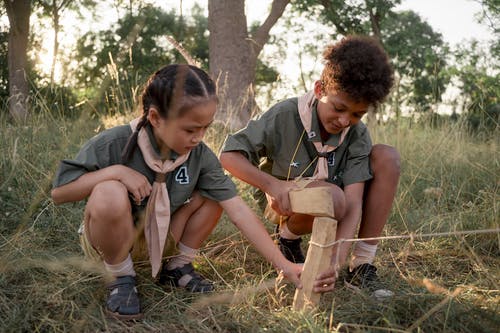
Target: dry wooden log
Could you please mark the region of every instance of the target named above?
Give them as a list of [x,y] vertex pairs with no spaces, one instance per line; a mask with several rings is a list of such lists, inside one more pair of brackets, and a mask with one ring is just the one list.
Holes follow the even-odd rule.
[[296,289],[293,304],[293,308],[297,311],[315,308],[319,303],[321,294],[313,291],[313,284],[318,274],[328,268],[331,264],[333,242],[335,241],[336,234],[337,222],[334,218],[334,212],[331,192],[329,188],[325,187],[316,187],[291,191],[289,195],[292,209],[296,213],[306,214],[315,216],[311,238],[304,265],[303,272],[301,276],[302,285],[302,289]]

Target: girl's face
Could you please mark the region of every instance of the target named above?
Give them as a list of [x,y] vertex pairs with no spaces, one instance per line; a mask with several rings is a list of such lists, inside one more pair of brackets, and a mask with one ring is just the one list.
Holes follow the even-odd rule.
[[207,102],[196,105],[189,109],[184,111],[180,117],[169,117],[165,118],[161,117],[156,109],[152,108],[149,113],[148,119],[152,125],[155,138],[162,154],[162,157],[167,158],[171,149],[178,154],[182,155],[187,153],[197,146],[202,140],[209,125],[213,122],[216,110],[216,101],[211,100]]
[[332,89],[325,93],[323,90],[322,85],[320,81],[316,81],[314,90],[318,103],[317,107],[318,117],[324,131],[330,134],[338,134],[346,127],[357,124],[369,108],[369,104],[365,102],[357,102],[351,99],[349,95],[343,92]]

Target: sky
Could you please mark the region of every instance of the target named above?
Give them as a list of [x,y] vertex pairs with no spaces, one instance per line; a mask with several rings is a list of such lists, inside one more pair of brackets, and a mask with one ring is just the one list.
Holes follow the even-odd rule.
[[453,45],[458,44],[465,39],[467,40],[474,38],[480,40],[490,39],[494,38],[490,30],[484,25],[478,23],[474,16],[481,11],[481,6],[477,1],[469,0],[404,0],[401,5],[396,8],[398,10],[412,10],[416,12],[432,26],[435,31],[440,32],[443,36],[445,41]]

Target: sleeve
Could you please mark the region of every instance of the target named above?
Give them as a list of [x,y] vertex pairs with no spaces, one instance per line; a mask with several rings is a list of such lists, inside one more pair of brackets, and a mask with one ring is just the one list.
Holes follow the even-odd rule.
[[360,130],[355,132],[352,141],[347,149],[347,160],[345,170],[344,169],[343,182],[344,186],[355,183],[367,181],[372,178],[372,174],[369,162],[369,158],[372,146],[371,139],[367,128],[364,125]]
[[273,126],[273,121],[268,117],[262,116],[257,118],[250,120],[246,127],[231,135],[228,135],[223,145],[222,152],[237,151],[242,152],[253,165],[258,166],[261,157],[266,156],[268,152],[265,150],[269,149],[268,145],[269,131]]
[[232,180],[225,174],[219,161],[215,154],[207,147],[206,148],[201,158],[202,162],[200,176],[198,180],[197,187],[201,195],[205,197],[218,202],[230,199],[237,196],[237,192],[236,187]]
[[74,181],[85,173],[95,171],[113,164],[119,163],[119,159],[121,154],[121,150],[116,149],[112,145],[113,142],[109,140],[105,140],[102,133],[86,142],[77,155],[73,160],[68,159],[62,160],[56,172],[56,175],[53,182],[53,187],[58,187]]

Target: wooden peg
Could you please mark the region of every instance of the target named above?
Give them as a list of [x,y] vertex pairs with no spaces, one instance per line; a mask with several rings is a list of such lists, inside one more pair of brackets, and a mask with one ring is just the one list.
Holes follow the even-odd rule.
[[334,211],[332,199],[331,189],[327,187],[314,187],[310,188],[306,188],[289,191],[289,197],[292,210],[295,213],[308,214],[316,217],[321,216],[334,218]]
[[335,241],[336,237],[337,222],[334,218],[334,212],[331,192],[329,188],[325,187],[316,187],[291,191],[289,195],[292,209],[296,213],[308,214],[315,216],[311,237],[301,278],[302,284],[302,289],[296,289],[293,304],[293,308],[297,311],[315,308],[320,300],[321,294],[313,292],[313,284],[318,274],[326,270],[331,264],[333,242]]

